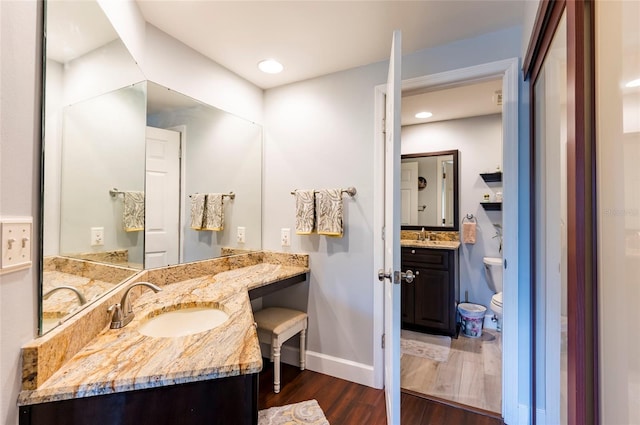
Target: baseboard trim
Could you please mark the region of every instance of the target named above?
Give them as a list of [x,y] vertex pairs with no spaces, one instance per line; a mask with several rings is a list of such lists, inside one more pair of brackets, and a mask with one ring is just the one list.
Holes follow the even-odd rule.
[[[307,350],[306,355],[306,368],[315,372],[321,373],[363,385],[375,388],[374,381],[374,370],[372,365],[368,365],[312,351]],[[299,367],[299,349],[296,347],[283,345],[281,351],[281,362],[298,367]],[[263,357],[269,358],[270,349],[268,344],[260,344]]]

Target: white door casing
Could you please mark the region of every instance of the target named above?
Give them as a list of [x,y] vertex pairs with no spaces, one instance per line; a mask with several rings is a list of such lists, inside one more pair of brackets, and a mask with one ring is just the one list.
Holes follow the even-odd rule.
[[179,249],[180,243],[179,230],[180,208],[180,133],[170,130],[147,127],[146,132],[146,164],[145,199],[145,268],[155,268],[179,263]]
[[385,180],[384,199],[384,269],[390,276],[384,280],[384,333],[385,337],[384,354],[384,377],[387,418],[387,425],[400,425],[400,281],[394,276],[400,269],[400,152],[400,136],[401,128],[400,123],[401,101],[401,32],[396,30],[393,34],[393,38],[387,84],[385,126],[385,159],[384,176]]
[[401,225],[414,225],[418,223],[418,161],[413,162],[401,162],[401,169],[400,187],[401,193],[401,217],[400,221]]

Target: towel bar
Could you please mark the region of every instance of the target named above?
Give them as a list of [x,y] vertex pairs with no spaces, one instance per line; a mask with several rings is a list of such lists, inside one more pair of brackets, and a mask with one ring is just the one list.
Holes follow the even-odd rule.
[[[345,189],[341,189],[342,193],[347,193],[350,197],[354,197],[356,195],[357,191],[355,187],[349,187]],[[293,195],[295,195],[296,191],[296,190],[289,192]],[[314,193],[317,193],[317,191],[314,191]]]
[[[227,194],[222,194],[223,197],[228,197],[232,200],[234,200],[236,195],[235,194],[234,192],[231,192]],[[193,197],[191,196],[193,195],[189,195],[189,198]]]

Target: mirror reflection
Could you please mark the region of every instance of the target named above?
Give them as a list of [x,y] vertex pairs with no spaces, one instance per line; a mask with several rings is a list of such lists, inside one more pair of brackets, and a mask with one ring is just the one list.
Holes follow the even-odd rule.
[[[213,258],[235,250],[261,250],[262,129],[258,125],[148,81],[112,27],[99,5],[93,1],[48,1],[46,7],[46,53],[44,97],[43,176],[43,268],[41,290],[41,333],[45,332],[141,269]],[[194,228],[191,211],[193,198],[225,193],[218,211],[222,213],[220,226],[215,230]],[[244,242],[238,242],[236,235],[239,227],[244,228]]]
[[448,151],[402,155],[401,164],[401,225],[403,229],[448,230],[458,230],[458,150]]

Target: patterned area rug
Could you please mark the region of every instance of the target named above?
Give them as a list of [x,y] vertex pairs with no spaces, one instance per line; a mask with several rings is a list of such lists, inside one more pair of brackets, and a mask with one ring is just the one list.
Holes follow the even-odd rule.
[[317,401],[315,399],[279,407],[274,407],[259,411],[258,420],[258,425],[330,425]]
[[424,357],[439,362],[446,362],[449,356],[451,344],[451,338],[446,336],[442,336],[419,333],[406,330],[401,330],[401,350],[402,354],[406,354],[418,357]]

